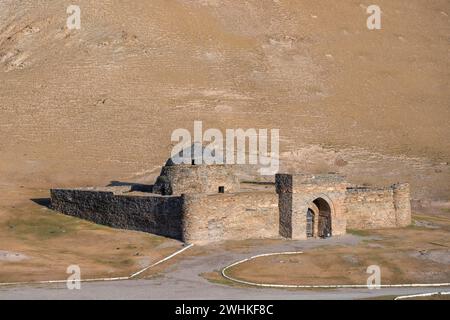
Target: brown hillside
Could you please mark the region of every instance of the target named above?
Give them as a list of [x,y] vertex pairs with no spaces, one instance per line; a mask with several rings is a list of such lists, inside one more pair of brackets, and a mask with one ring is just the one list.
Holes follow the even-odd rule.
[[341,171],[357,182],[383,183],[401,180],[412,183],[414,198],[450,199],[450,105],[449,74],[450,2],[446,0],[377,0],[383,11],[382,30],[369,31],[366,26],[366,7],[372,3],[358,1],[230,0],[74,1],[81,7],[81,30],[66,30],[66,9],[73,1],[0,0],[0,184],[10,186],[20,185],[42,187],[105,183],[114,179],[147,181],[156,174],[171,150],[170,133],[177,128],[193,129],[193,120],[202,120],[205,128],[280,128],[283,167],[311,171]]

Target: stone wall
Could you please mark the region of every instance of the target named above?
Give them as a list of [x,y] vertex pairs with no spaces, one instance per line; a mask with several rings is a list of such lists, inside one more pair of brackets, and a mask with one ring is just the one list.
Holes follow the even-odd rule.
[[183,227],[184,241],[200,243],[208,241],[225,240],[235,240],[265,238],[279,238],[279,222],[278,197],[275,193],[269,192],[241,192],[233,194],[218,194],[210,195],[190,194],[183,195],[183,206],[184,222]]
[[402,227],[409,225],[411,221],[409,184],[400,184],[385,188],[352,187],[347,189],[346,203],[347,209],[347,227],[351,229],[374,229],[379,228]]
[[101,224],[113,227],[147,232],[178,239],[182,239],[182,217],[181,213],[182,201],[181,197],[173,196],[168,196],[148,195],[142,196],[120,195],[105,191],[85,190],[51,189],[51,203],[53,208],[58,211],[68,215],[74,216]]
[[[51,189],[51,201],[54,209],[63,213],[113,227],[148,232],[189,242],[200,243],[223,240],[235,240],[267,238],[307,239],[307,213],[310,208],[314,214],[314,237],[325,234],[318,231],[329,230],[333,236],[345,234],[347,229],[369,229],[408,226],[411,222],[409,184],[397,184],[386,188],[350,187],[341,177],[334,175],[276,174],[276,194],[273,190],[273,185],[268,189],[263,185],[257,183],[252,186],[253,190],[229,191],[239,187],[239,182],[234,180],[236,176],[231,173],[232,168],[200,165],[191,167],[185,171],[182,166],[173,166],[164,171],[165,177],[169,177],[175,192],[201,190],[201,193],[187,193],[165,196],[148,192],[136,192],[136,187],[127,185],[102,188],[76,189]],[[217,193],[219,185],[225,185],[225,193]],[[331,224],[331,229],[320,227]],[[206,179],[204,186],[201,179]],[[192,180],[188,177],[194,173]]]
[[308,208],[314,207],[313,201],[320,198],[324,200],[329,205],[331,214],[332,235],[341,235],[346,233],[346,219],[345,192],[348,184],[339,176],[331,174],[325,175],[287,174],[276,174],[276,190],[280,197],[280,234],[286,237],[294,239],[306,239],[306,217]]
[[118,194],[108,191],[73,189],[52,189],[51,194],[52,207],[59,212],[91,221],[96,223],[118,228],[148,232],[177,239],[188,242],[203,243],[214,241],[231,239],[235,240],[255,238],[278,238],[279,234],[278,196],[272,192],[243,192],[231,194],[185,194],[181,196],[162,196],[149,194],[136,196],[132,195]]
[[281,237],[288,238],[292,238],[292,197],[293,199],[292,193],[280,193],[278,198],[279,216],[279,233]]
[[406,183],[392,185],[393,189],[393,194],[394,206],[396,211],[397,225],[399,227],[403,227],[407,226],[411,224],[411,208],[410,189],[410,185]]
[[161,194],[172,194],[176,195],[196,193],[207,193],[211,194],[218,193],[219,186],[224,186],[224,193],[231,193],[239,190],[239,181],[237,175],[235,174],[233,165],[191,165],[179,164],[181,165],[165,166],[163,167],[154,187],[153,192]]

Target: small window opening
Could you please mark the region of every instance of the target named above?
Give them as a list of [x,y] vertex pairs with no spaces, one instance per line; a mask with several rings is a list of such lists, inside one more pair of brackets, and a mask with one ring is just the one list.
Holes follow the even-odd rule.
[[219,186],[218,191],[220,193],[224,193],[225,189],[224,190],[224,186]]
[[195,159],[192,159],[191,164],[194,165],[195,165]]

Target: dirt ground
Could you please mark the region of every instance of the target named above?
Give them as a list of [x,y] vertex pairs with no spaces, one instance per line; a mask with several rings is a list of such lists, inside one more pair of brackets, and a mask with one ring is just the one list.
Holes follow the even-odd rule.
[[[10,205],[0,205],[0,282],[33,281],[67,279],[66,268],[73,264],[80,265],[83,278],[126,276],[180,249],[182,244],[177,241],[140,232],[113,229],[57,213],[46,207],[48,190],[20,188],[13,190],[6,188],[0,194],[3,204],[7,199]],[[366,267],[375,263],[381,267],[383,283],[420,282],[441,282],[450,281],[450,211],[446,209],[435,209],[426,214],[414,214],[414,225],[405,229],[362,231],[348,231],[363,239],[356,241],[320,242],[296,256],[277,256],[256,259],[231,269],[231,275],[240,279],[265,283],[338,284],[347,283],[364,284],[367,278]],[[185,259],[208,257],[218,250],[229,254],[250,255],[250,248],[275,247],[283,244],[283,240],[249,240],[245,241],[231,241],[205,246],[196,246],[180,256],[141,275],[146,278],[164,274]],[[200,275],[218,284],[235,285],[219,276],[218,269],[205,271]]]
[[[69,276],[66,272],[68,265],[78,265],[81,270],[81,277],[85,279],[100,277],[116,277],[127,276],[165,257],[181,248],[182,244],[177,241],[145,233],[114,229],[95,224],[79,219],[63,215],[47,208],[44,200],[48,195],[48,190],[30,189],[20,189],[16,190],[2,189],[1,193],[2,203],[8,200],[9,205],[0,204],[0,282],[13,282],[55,280],[65,279]],[[22,200],[24,196],[30,200]]]
[[305,171],[335,171],[349,175],[352,180],[377,183],[410,182],[414,198],[448,201],[450,197],[450,107],[448,48],[450,3],[445,0],[424,1],[420,0],[377,1],[383,12],[381,31],[369,31],[366,26],[366,5],[359,0],[339,1],[305,1],[161,0],[139,2],[78,0],[82,21],[81,30],[71,31],[66,28],[66,1],[0,0],[0,171],[0,185],[44,188],[68,186],[104,185],[113,180],[150,182],[169,155],[172,145],[170,138],[174,129],[183,128],[193,131],[193,120],[202,120],[205,128],[280,128],[282,167]]
[[414,225],[404,229],[390,229],[367,231],[349,231],[360,236],[364,236],[364,240],[356,245],[330,245],[314,248],[297,255],[280,255],[256,258],[236,266],[228,270],[228,274],[235,278],[252,282],[274,284],[320,285],[335,284],[352,284],[365,285],[369,274],[366,273],[368,266],[375,265],[381,267],[381,284],[422,283],[435,283],[450,282],[450,213],[444,211],[436,215],[430,215],[414,214]]
[[[281,171],[336,172],[346,175],[351,182],[385,184],[401,181],[411,183],[412,196],[426,206],[433,202],[445,204],[450,201],[450,102],[448,49],[450,2],[446,0],[377,0],[383,12],[382,31],[369,31],[366,27],[366,5],[357,0],[339,1],[262,1],[206,0],[98,1],[80,0],[82,30],[71,31],[66,28],[67,1],[0,0],[0,281],[25,281],[67,277],[65,270],[69,264],[79,264],[85,277],[124,275],[179,248],[178,242],[147,234],[111,229],[54,213],[41,204],[50,188],[109,184],[112,180],[152,183],[172,149],[171,134],[177,128],[193,129],[193,120],[202,120],[204,128],[257,128],[280,128]],[[427,279],[445,277],[441,272],[432,272],[449,266],[444,264],[449,237],[444,228],[428,228],[433,218],[426,217],[424,224],[402,231],[378,231],[373,234],[382,238],[350,248],[336,247],[335,255],[323,256],[322,248],[295,258],[274,260],[274,270],[261,270],[261,277],[271,277],[281,270],[293,272],[282,281],[312,281],[318,269],[333,280],[360,281],[366,264],[380,259],[387,282],[415,278],[418,272],[394,272],[398,266],[396,254],[414,270],[423,264],[431,271],[422,275]],[[352,272],[339,272],[341,278],[334,279],[328,270],[338,263]],[[306,278],[296,278],[298,264],[310,265]],[[314,263],[314,257],[323,257],[323,265]],[[246,242],[238,245],[244,252]],[[235,245],[225,244],[232,251]]]
[[[379,295],[387,295],[395,291],[383,290],[379,292],[345,291],[341,292],[257,289],[227,281],[220,274],[220,270],[233,262],[260,253],[287,251],[303,251],[303,255],[271,257],[269,268],[263,268],[250,262],[231,270],[233,276],[247,280],[274,283],[339,283],[343,281],[353,283],[365,283],[367,264],[378,264],[382,268],[382,283],[392,283],[413,281],[448,282],[450,278],[449,269],[449,236],[450,229],[449,210],[431,213],[414,215],[414,226],[404,229],[378,230],[372,232],[352,231],[349,235],[334,238],[303,241],[267,240],[227,241],[204,246],[196,246],[139,276],[140,280],[106,283],[83,283],[81,292],[71,293],[63,286],[17,286],[0,288],[0,297],[40,298],[111,298],[118,299],[131,298],[150,299],[192,297],[203,299],[214,297],[233,298],[239,297],[282,298],[360,298]],[[21,188],[16,190],[4,189],[0,196],[9,199],[11,206],[1,205],[0,210],[0,282],[31,281],[67,278],[66,269],[69,264],[78,264],[81,268],[83,278],[126,276],[182,248],[179,242],[144,233],[113,229],[97,225],[75,218],[59,214],[47,208],[43,199],[49,194],[47,190]],[[425,288],[420,290],[395,290],[396,294],[410,294],[430,291]],[[23,196],[35,200],[22,201]]]

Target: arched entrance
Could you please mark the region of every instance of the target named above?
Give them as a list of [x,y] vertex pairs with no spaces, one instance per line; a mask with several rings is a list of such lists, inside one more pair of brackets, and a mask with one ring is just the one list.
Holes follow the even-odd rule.
[[[324,198],[318,198],[313,201],[316,210],[308,209],[307,218],[307,237],[312,237],[308,234],[316,235],[322,238],[327,238],[332,236],[332,224],[331,209],[329,204]],[[311,210],[312,216],[312,231],[308,225],[308,214]],[[315,219],[318,219],[317,226],[315,227],[315,223]],[[314,228],[318,231],[314,232]],[[316,213],[313,212],[316,211]]]

